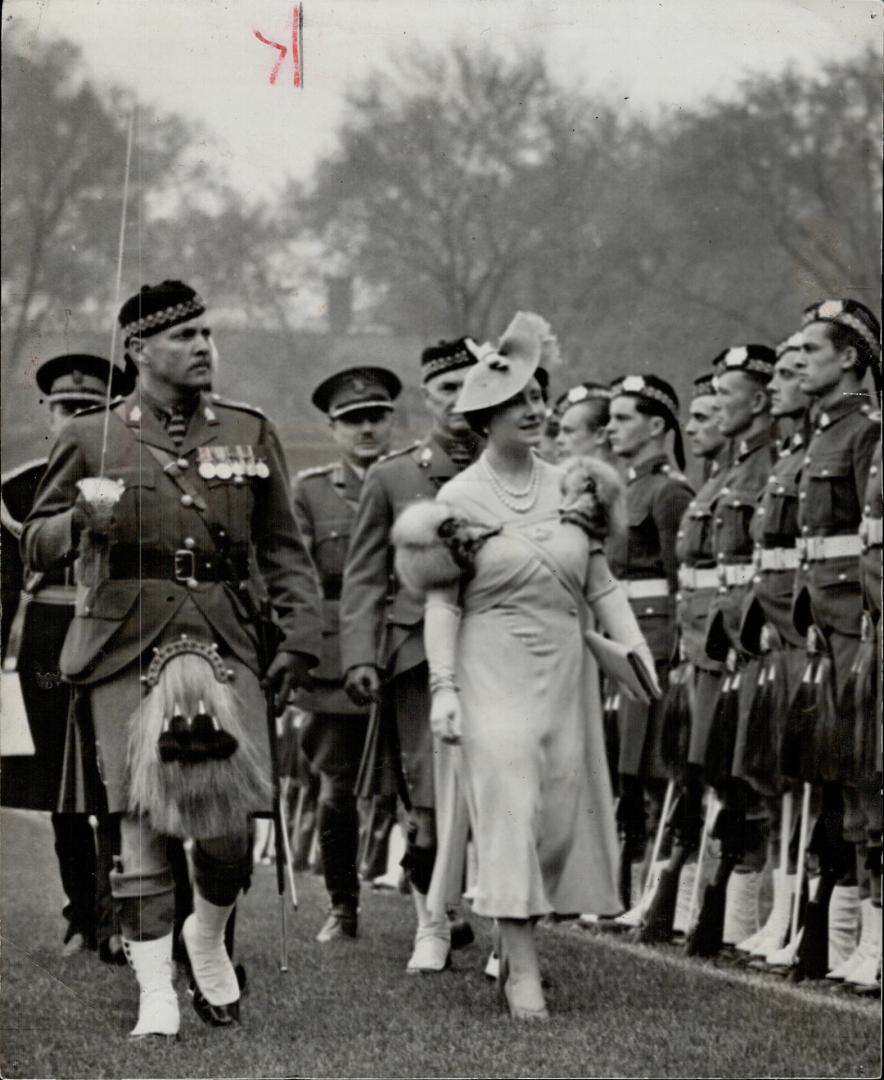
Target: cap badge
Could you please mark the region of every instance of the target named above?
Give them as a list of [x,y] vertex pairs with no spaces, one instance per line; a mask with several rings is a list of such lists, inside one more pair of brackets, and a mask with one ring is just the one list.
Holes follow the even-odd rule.
[[729,349],[724,358],[724,363],[727,368],[736,368],[740,367],[746,363],[748,359],[748,351],[746,347],[742,346]]
[[642,376],[634,375],[625,377],[621,385],[621,390],[628,394],[641,393],[645,388],[645,381]]
[[819,306],[818,313],[819,317],[826,319],[835,319],[843,313],[844,309],[843,301],[838,300],[826,300]]
[[583,401],[587,399],[589,395],[587,387],[580,385],[569,390],[565,399],[571,404],[575,404]]
[[79,387],[83,384],[84,380],[84,376],[83,372],[78,369],[73,369],[71,372],[71,378],[75,386]]

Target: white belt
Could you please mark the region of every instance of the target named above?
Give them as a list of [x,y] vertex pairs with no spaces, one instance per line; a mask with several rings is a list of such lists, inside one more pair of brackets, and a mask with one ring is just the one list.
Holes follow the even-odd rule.
[[745,586],[751,583],[756,571],[752,564],[727,564],[718,566],[718,580],[721,585],[729,587]]
[[863,521],[863,530],[867,547],[882,546],[882,519],[864,516]]
[[754,559],[755,567],[761,571],[777,571],[794,570],[798,567],[800,562],[798,552],[795,548],[780,548],[756,548]]
[[666,578],[660,579],[626,580],[621,582],[628,598],[633,599],[648,599],[656,597],[664,597],[669,595],[669,584]]
[[861,542],[858,534],[823,537],[799,537],[796,542],[796,548],[799,558],[804,562],[812,562],[845,557],[858,557],[861,553]]
[[719,577],[717,567],[701,569],[681,565],[678,571],[678,582],[681,589],[693,590],[710,589],[717,589],[719,585]]

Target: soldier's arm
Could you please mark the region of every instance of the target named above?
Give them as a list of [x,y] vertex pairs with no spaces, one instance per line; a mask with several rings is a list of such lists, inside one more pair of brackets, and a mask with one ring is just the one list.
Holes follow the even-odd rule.
[[652,511],[660,543],[661,556],[666,576],[673,594],[677,590],[678,562],[676,551],[678,531],[685,512],[692,498],[692,490],[684,484],[673,481],[664,486],[654,500]]
[[69,424],[62,432],[51,453],[47,467],[38,489],[32,509],[25,523],[21,541],[21,550],[25,564],[35,571],[46,571],[61,563],[68,562],[76,556],[80,530],[74,508],[78,495],[77,482],[90,475],[82,449]]
[[380,476],[375,469],[370,469],[365,480],[353,525],[344,572],[340,612],[342,666],[344,672],[355,666],[378,664],[380,640],[384,623],[388,587],[390,530],[392,526],[392,505]]
[[284,456],[274,426],[266,421],[262,439],[270,472],[262,487],[261,499],[256,500],[253,534],[257,564],[266,586],[269,598],[282,634],[281,650],[304,653],[318,662],[321,650],[320,594],[317,574],[293,513],[290,501],[290,481]]
[[311,510],[305,481],[296,477],[292,487],[292,506],[296,522],[303,540],[308,551],[312,554],[315,542],[314,529],[314,515]]
[[880,424],[871,420],[861,429],[854,442],[853,459],[854,480],[856,488],[857,500],[861,507],[864,502],[869,473],[875,448],[880,444],[881,430]]

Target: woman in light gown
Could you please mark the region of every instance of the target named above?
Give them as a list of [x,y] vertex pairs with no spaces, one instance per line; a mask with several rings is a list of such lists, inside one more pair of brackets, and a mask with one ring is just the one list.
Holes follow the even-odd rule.
[[436,736],[456,747],[477,850],[478,880],[473,910],[498,921],[501,964],[499,985],[511,1015],[519,1020],[547,1018],[533,934],[535,920],[548,913],[615,913],[621,909],[617,891],[618,848],[612,794],[604,747],[598,673],[581,631],[599,621],[614,638],[639,646],[643,640],[628,605],[603,556],[601,540],[560,516],[562,468],[543,462],[535,452],[544,416],[546,373],[539,368],[540,342],[530,322],[517,315],[494,352],[489,349],[467,376],[457,407],[489,441],[480,459],[441,489],[437,498],[460,519],[486,531],[469,571],[459,583],[428,592],[425,637],[431,672],[432,722]]

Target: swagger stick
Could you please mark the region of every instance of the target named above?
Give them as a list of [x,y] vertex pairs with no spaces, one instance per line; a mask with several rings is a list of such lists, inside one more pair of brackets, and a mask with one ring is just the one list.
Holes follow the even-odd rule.
[[[133,107],[128,129],[119,235],[118,244],[115,289],[114,310],[118,312],[120,305],[122,270],[132,153],[137,108]],[[107,382],[99,473],[99,478],[103,478],[105,473],[110,407],[113,379],[109,377]],[[118,320],[113,317],[109,358],[109,363],[113,369],[115,355]]]

